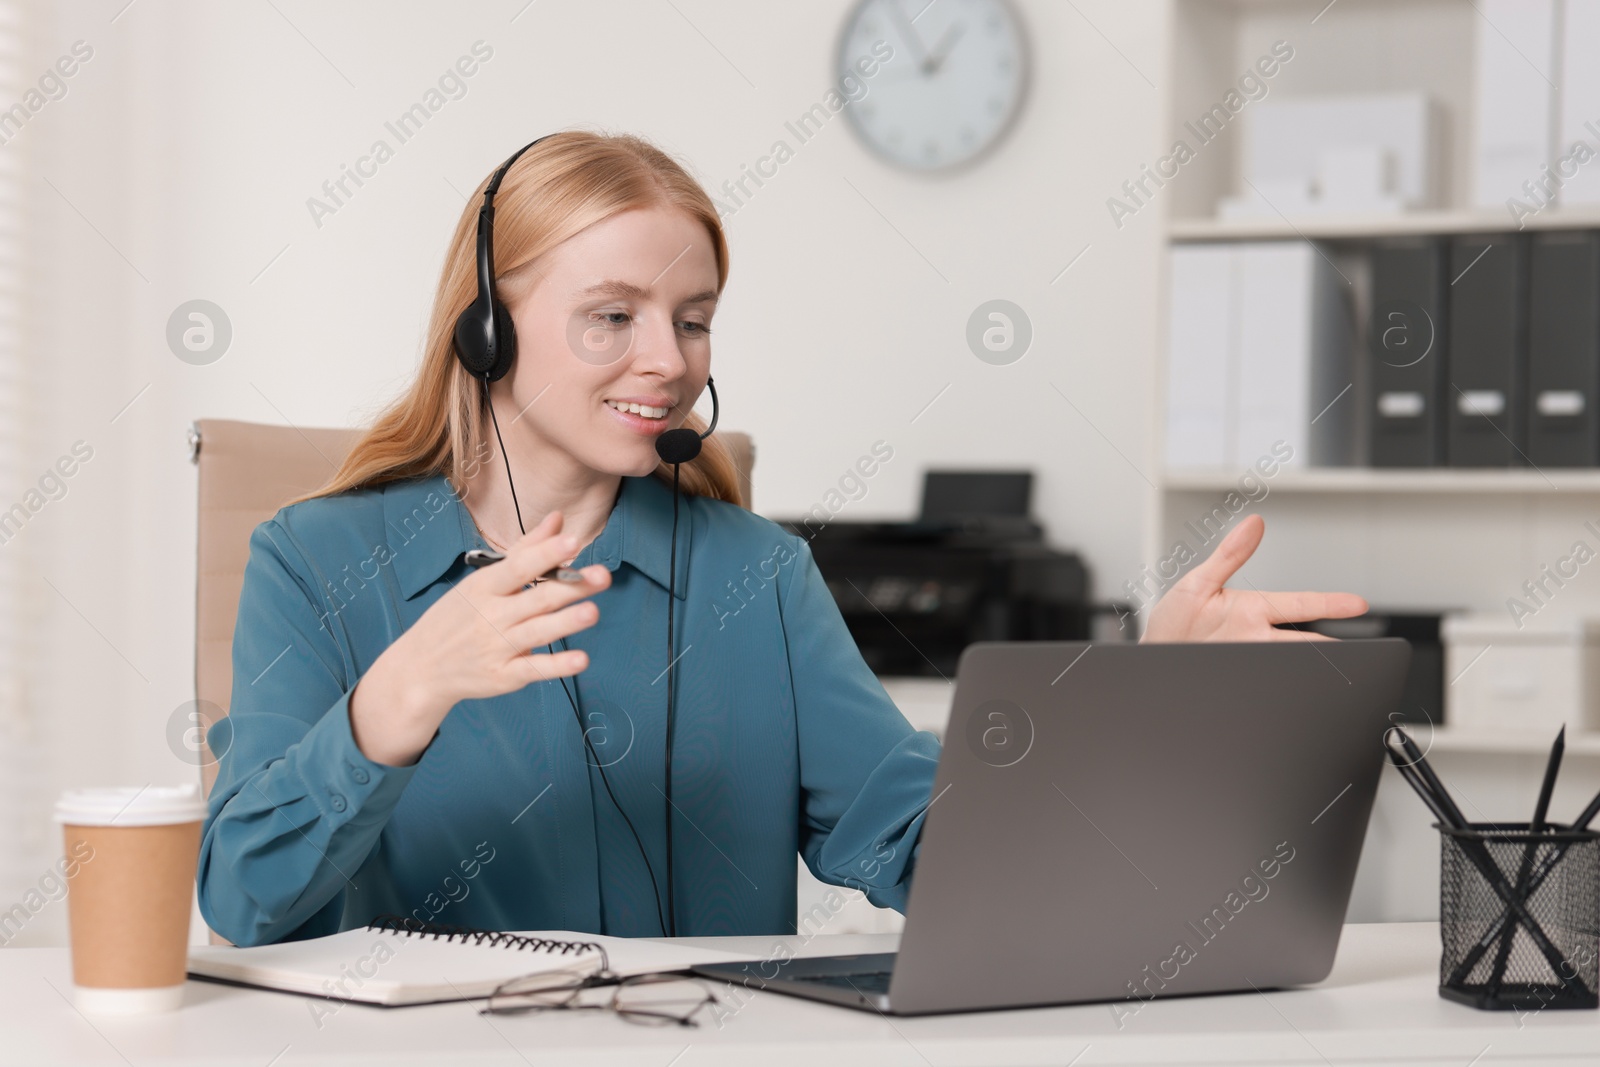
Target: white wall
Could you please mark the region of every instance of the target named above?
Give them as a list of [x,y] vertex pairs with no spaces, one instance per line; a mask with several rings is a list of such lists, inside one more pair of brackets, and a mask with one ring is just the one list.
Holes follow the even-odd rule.
[[[228,3],[107,0],[39,9],[31,30],[39,71],[82,38],[95,55],[4,151],[28,152],[40,175],[31,183],[35,453],[24,468],[42,470],[81,437],[95,456],[4,551],[25,553],[34,580],[26,610],[38,652],[29,690],[48,793],[66,784],[175,783],[193,776],[165,740],[170,714],[192,696],[194,475],[184,450],[184,428],[201,415],[320,425],[360,421],[395,393],[413,369],[444,243],[471,187],[507,153],[543,132],[575,124],[642,133],[681,157],[713,189],[756,158],[826,91],[845,0],[788,4],[709,0],[506,0],[494,3]],[[1148,489],[1131,464],[1148,471],[1161,218],[1148,211],[1116,231],[1103,202],[1160,149],[1167,6],[1159,0],[1025,0],[1017,5],[1032,36],[1033,80],[1021,118],[991,159],[958,175],[929,178],[894,172],[867,155],[838,116],[728,222],[733,272],[717,321],[714,364],[729,426],[758,436],[757,509],[781,517],[810,508],[876,439],[891,441],[896,455],[844,517],[900,517],[915,508],[922,469],[933,464],[1035,465],[1038,513],[1058,543],[1080,549],[1107,584],[1136,570]],[[315,226],[305,203],[479,39],[494,49],[462,99],[449,102],[340,212]],[[980,364],[963,342],[967,314],[995,296],[1021,304],[1035,325],[1032,351],[1009,368]],[[177,304],[200,296],[222,305],[234,325],[232,349],[202,368],[181,363],[165,346],[165,322]],[[34,812],[41,867],[57,848],[43,808]],[[27,939],[59,937],[55,912],[40,915]]]

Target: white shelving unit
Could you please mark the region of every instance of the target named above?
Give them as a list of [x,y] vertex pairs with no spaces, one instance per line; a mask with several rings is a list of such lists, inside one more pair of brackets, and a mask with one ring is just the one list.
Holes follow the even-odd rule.
[[[1443,124],[1436,209],[1400,214],[1314,214],[1222,220],[1213,215],[1219,198],[1248,191],[1237,172],[1243,133],[1237,120],[1200,150],[1160,192],[1168,244],[1239,240],[1316,240],[1351,278],[1358,322],[1365,312],[1360,244],[1387,236],[1508,231],[1518,228],[1507,210],[1475,207],[1471,198],[1475,39],[1482,15],[1465,0],[1316,0],[1174,0],[1165,85],[1169,87],[1168,141],[1193,139],[1183,124],[1209,108],[1277,40],[1289,41],[1296,53],[1268,85],[1273,98],[1346,92],[1423,91],[1434,100]],[[1259,589],[1349,590],[1365,596],[1377,608],[1506,610],[1507,600],[1581,539],[1600,552],[1600,539],[1585,524],[1600,526],[1600,470],[1295,468],[1281,469],[1252,488],[1247,508],[1267,519],[1267,535],[1243,574]],[[1438,846],[1431,818],[1395,775],[1384,774],[1350,908],[1354,921],[1430,918],[1438,912]],[[1528,818],[1551,738],[1526,734],[1487,734],[1423,726],[1414,731],[1472,819]],[[1240,488],[1248,469],[1157,472],[1152,479],[1143,556],[1153,567],[1183,540],[1198,557],[1208,555],[1221,535],[1206,540],[1203,519]],[[1572,815],[1600,785],[1600,733],[1568,736],[1568,763],[1552,811],[1556,819]],[[1568,583],[1547,610],[1562,614],[1600,614],[1599,564]],[[1526,230],[1600,227],[1600,206],[1549,207],[1526,220]],[[1153,380],[1152,456],[1164,456],[1165,346]],[[1121,578],[1107,574],[1104,595],[1127,599]],[[1157,303],[1165,313],[1165,277]]]
[[[1508,211],[1472,206],[1473,46],[1482,15],[1466,0],[1342,0],[1330,8],[1303,0],[1175,0],[1168,67],[1170,139],[1195,140],[1184,123],[1209,108],[1276,41],[1290,41],[1295,54],[1267,84],[1272,99],[1342,92],[1423,91],[1436,102],[1442,127],[1436,209],[1398,214],[1312,214],[1223,220],[1213,214],[1219,198],[1247,190],[1238,172],[1245,113],[1204,146],[1161,191],[1169,243],[1244,240],[1317,240],[1337,257],[1367,240],[1395,235],[1475,233],[1516,229]],[[1248,506],[1267,518],[1269,533],[1246,573],[1259,588],[1349,589],[1380,607],[1431,607],[1499,611],[1542,566],[1568,553],[1579,538],[1600,546],[1584,523],[1600,520],[1600,470],[1295,468],[1262,479],[1265,495]],[[1151,562],[1168,558],[1179,540],[1203,557],[1216,542],[1199,542],[1193,532],[1249,471],[1239,470],[1174,470],[1154,475],[1143,557]],[[1600,228],[1600,204],[1549,208],[1526,220],[1527,229]],[[1564,588],[1555,612],[1577,614],[1600,613],[1599,568]],[[1163,455],[1164,402],[1154,403],[1153,454]],[[1359,323],[1365,306],[1364,273],[1350,269]],[[1109,576],[1107,595],[1126,597],[1126,577]],[[1165,352],[1154,380],[1158,398],[1165,397]]]

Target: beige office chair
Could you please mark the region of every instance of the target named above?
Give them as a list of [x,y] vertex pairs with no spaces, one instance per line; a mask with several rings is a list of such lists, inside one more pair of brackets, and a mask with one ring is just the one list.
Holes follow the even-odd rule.
[[[199,467],[198,500],[196,658],[196,697],[205,730],[228,711],[232,684],[231,648],[250,535],[258,524],[272,517],[286,501],[325,484],[359,433],[352,429],[311,429],[209,419],[198,421],[190,431],[191,458]],[[746,507],[750,505],[754,445],[748,434],[723,432],[716,435],[735,459]],[[217,772],[208,747],[201,750],[202,788],[208,795]]]

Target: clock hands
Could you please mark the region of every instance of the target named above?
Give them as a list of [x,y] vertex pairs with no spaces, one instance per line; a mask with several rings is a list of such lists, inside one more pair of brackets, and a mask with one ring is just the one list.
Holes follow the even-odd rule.
[[927,50],[914,25],[914,20],[907,17],[900,0],[884,0],[884,6],[888,8],[901,34],[917,57],[918,66],[925,66],[929,58]]
[[933,50],[923,60],[920,68],[925,77],[936,75],[965,29],[964,24],[953,24]]
[[924,78],[937,75],[948,57],[951,50],[963,34],[965,26],[959,22],[952,24],[931,51],[925,44],[914,24],[937,0],[930,0],[915,17],[908,17],[900,0],[884,0],[885,5],[890,11],[899,31],[913,54],[918,71]]

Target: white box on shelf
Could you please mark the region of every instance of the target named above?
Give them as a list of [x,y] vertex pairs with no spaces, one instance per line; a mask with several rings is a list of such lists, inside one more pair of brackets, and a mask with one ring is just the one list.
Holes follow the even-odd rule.
[[[1391,93],[1339,94],[1265,100],[1251,108],[1246,117],[1246,147],[1241,160],[1241,174],[1255,185],[1316,181],[1325,154],[1344,149],[1377,149],[1387,155],[1385,195],[1392,198],[1365,209],[1377,210],[1386,202],[1409,208],[1429,208],[1437,205],[1437,140],[1440,128],[1432,99],[1420,92]],[[1309,211],[1352,210],[1336,202],[1316,197],[1306,206]]]
[[[1508,198],[1527,198],[1522,183],[1540,178],[1542,166],[1554,158],[1552,138],[1556,125],[1558,0],[1476,0],[1477,19],[1474,86],[1475,136],[1473,144],[1474,204],[1483,207],[1504,207]],[[1583,61],[1588,63],[1593,42],[1585,42]]]
[[1341,466],[1355,461],[1351,315],[1344,291],[1346,284],[1324,250],[1307,241],[1245,242],[1238,246],[1237,402],[1238,424],[1231,464],[1239,469],[1253,466],[1261,457],[1274,454],[1279,441],[1290,446],[1294,453],[1284,466]]
[[[1565,0],[1562,27],[1562,53],[1559,104],[1561,111],[1560,132],[1556,155],[1566,157],[1576,142],[1583,142],[1600,157],[1600,63],[1594,62],[1593,54],[1600,39],[1600,0]],[[1591,159],[1579,165],[1575,159],[1568,169],[1576,169],[1571,176],[1561,175],[1563,183],[1558,194],[1561,204],[1600,203],[1600,158]]]
[[1275,443],[1281,440],[1293,448],[1293,457],[1285,466],[1306,466],[1310,451],[1308,438],[1312,341],[1312,298],[1320,256],[1307,242],[1268,242],[1241,245],[1239,313],[1238,433],[1231,462],[1235,467],[1252,465],[1259,456],[1270,454]]
[[1231,383],[1236,376],[1235,339],[1237,318],[1236,247],[1233,243],[1176,245],[1170,251],[1165,461],[1167,468],[1224,467],[1231,457],[1233,432],[1236,421]]
[[1563,724],[1570,734],[1600,729],[1600,618],[1524,618],[1519,623],[1500,613],[1447,616],[1441,629],[1446,652],[1445,725],[1451,730],[1464,732],[1537,734],[1547,742]]
[[1374,213],[1394,213],[1405,209],[1402,200],[1395,191],[1393,155],[1385,146],[1375,143],[1330,146],[1318,152],[1316,184],[1319,205],[1323,210]]
[[[1166,409],[1164,457],[1166,470],[1248,468],[1270,454],[1288,467],[1349,465],[1355,458],[1352,321],[1344,280],[1322,249],[1304,240],[1176,245],[1170,252]],[[1285,460],[1279,451],[1280,442],[1293,450]]]

